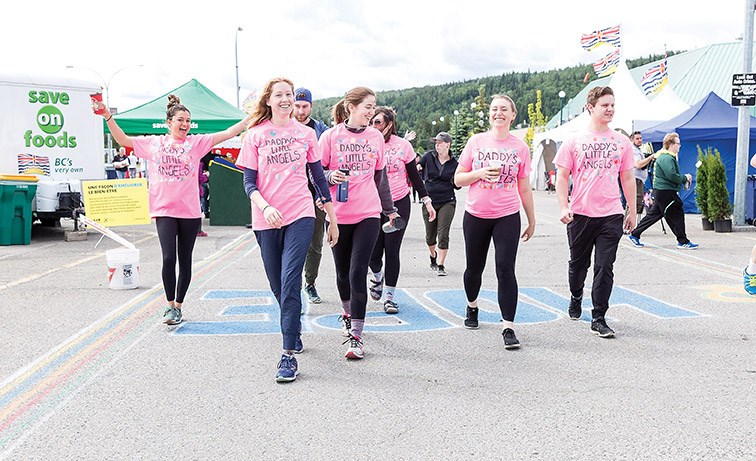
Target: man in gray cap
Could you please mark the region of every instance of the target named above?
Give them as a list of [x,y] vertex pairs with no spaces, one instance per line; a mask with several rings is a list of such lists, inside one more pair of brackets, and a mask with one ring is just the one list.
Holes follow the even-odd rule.
[[[316,304],[321,303],[321,299],[315,287],[315,281],[318,275],[320,262],[322,257],[322,249],[324,233],[325,219],[325,212],[315,206],[316,221],[311,242],[307,252],[304,269],[304,273],[305,281],[304,290],[310,303]],[[322,122],[310,117],[312,109],[312,96],[310,91],[305,88],[297,88],[295,92],[294,110],[293,114],[297,121],[313,129],[318,139],[323,132],[327,130],[328,126]],[[308,181],[308,186],[313,196],[313,200],[317,200],[315,188],[312,185],[312,181]],[[309,179],[310,173],[308,166],[307,173]]]

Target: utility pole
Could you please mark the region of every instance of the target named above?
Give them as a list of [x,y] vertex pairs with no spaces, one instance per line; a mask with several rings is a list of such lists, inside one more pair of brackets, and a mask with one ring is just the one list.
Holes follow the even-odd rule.
[[[739,106],[736,158],[735,181],[733,189],[734,193],[734,203],[733,224],[738,225],[745,225],[745,203],[747,183],[747,176],[749,161],[750,115],[750,107]],[[752,67],[754,14],[755,0],[745,0],[745,25],[743,37],[743,73],[751,73]]]

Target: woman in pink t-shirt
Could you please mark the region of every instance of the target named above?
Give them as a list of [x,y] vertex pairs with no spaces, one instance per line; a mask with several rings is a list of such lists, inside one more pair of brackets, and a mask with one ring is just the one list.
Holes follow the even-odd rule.
[[[514,324],[518,295],[518,288],[515,273],[516,256],[520,237],[527,242],[534,234],[535,218],[531,186],[529,182],[530,164],[530,152],[527,145],[510,133],[510,127],[517,114],[514,101],[506,95],[493,95],[489,111],[490,130],[473,136],[468,141],[460,157],[455,179],[456,186],[470,186],[463,221],[463,230],[466,252],[466,269],[464,275],[464,286],[468,302],[464,327],[472,329],[478,329],[478,299],[489,246],[492,239],[494,243],[499,306],[504,323],[503,337],[506,349],[518,348],[520,344],[514,333]],[[524,232],[520,235],[521,223],[519,210],[523,207],[529,223]]]
[[[330,220],[335,223],[337,219],[320,160],[320,154],[314,130],[291,118],[294,107],[294,85],[289,79],[275,78],[267,83],[254,108],[251,125],[245,136],[236,164],[244,169],[244,184],[246,192],[253,203],[253,227],[260,249],[270,287],[280,307],[280,322],[283,339],[283,353],[278,364],[276,382],[289,382],[295,380],[298,373],[298,364],[293,354],[303,351],[301,339],[301,291],[303,267],[314,229],[315,217],[306,170],[308,166],[314,180],[313,186]],[[327,239],[332,247],[339,239],[339,226],[330,226]]]
[[[371,126],[381,131],[385,140],[384,155],[386,162],[386,171],[393,202],[400,215],[408,222],[410,215],[410,192],[409,181],[419,193],[422,202],[429,214],[431,221],[435,220],[436,213],[418,171],[415,159],[416,155],[412,146],[408,141],[398,136],[395,123],[396,115],[392,108],[381,106],[376,109],[375,115],[371,121]],[[377,301],[384,297],[383,311],[388,314],[396,314],[399,310],[398,304],[393,301],[400,270],[400,250],[406,227],[391,233],[379,233],[372,255],[369,266],[373,276],[371,280],[370,296]],[[382,271],[384,251],[386,258],[385,279]],[[389,220],[385,215],[380,217],[382,225]]]
[[344,98],[333,106],[333,115],[336,125],[322,134],[319,143],[323,156],[322,163],[331,186],[331,193],[336,196],[335,208],[340,235],[338,244],[333,247],[337,286],[342,304],[344,328],[349,346],[344,356],[350,359],[360,359],[364,357],[362,337],[367,301],[367,282],[365,277],[371,255],[381,228],[380,217],[381,212],[388,217],[392,226],[398,216],[393,205],[385,171],[384,140],[382,133],[368,125],[375,112],[376,97],[373,91],[365,87],[357,87],[348,91]]
[[[197,190],[200,159],[215,145],[239,134],[249,122],[246,118],[223,131],[211,134],[189,135],[191,123],[191,113],[175,95],[169,95],[166,116],[169,133],[165,135],[143,136],[135,137],[129,136],[120,128],[107,107],[101,106],[104,110],[103,116],[113,137],[121,146],[134,148],[134,155],[149,162],[149,202],[150,214],[155,220],[163,258],[162,279],[168,305],[164,313],[164,322],[169,325],[179,324],[182,320],[182,305],[191,280],[192,252],[201,223],[201,208]],[[176,273],[176,261],[179,265],[178,279]]]

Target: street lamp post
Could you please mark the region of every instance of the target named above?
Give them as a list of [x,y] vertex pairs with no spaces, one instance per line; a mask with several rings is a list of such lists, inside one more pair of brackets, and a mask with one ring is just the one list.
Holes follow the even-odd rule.
[[453,112],[454,116],[454,124],[455,122],[454,131],[454,143],[456,144],[457,139],[458,127],[458,120],[459,110],[455,109]]
[[560,127],[563,121],[563,100],[566,95],[566,93],[562,90],[560,90],[558,94],[558,95],[560,99],[560,118],[559,125]]
[[236,96],[237,108],[240,108],[239,91],[240,93],[239,77],[238,54],[238,32],[243,31],[242,27],[237,27],[235,34],[235,63],[236,85]]
[[124,67],[117,70],[113,73],[107,81],[105,79],[100,73],[93,69],[87,67],[79,66],[67,65],[66,68],[69,69],[82,69],[87,70],[93,73],[98,76],[102,84],[105,91],[105,101],[108,108],[110,111],[111,107],[109,101],[109,90],[110,84],[116,75],[124,70],[129,69],[133,67],[143,67],[143,64],[138,64]]
[[[69,69],[82,69],[87,70],[93,73],[98,76],[103,86],[105,93],[105,102],[108,110],[112,110],[109,101],[109,91],[110,85],[115,76],[124,70],[129,69],[135,67],[143,67],[143,64],[138,64],[124,67],[117,70],[113,73],[107,81],[105,79],[100,73],[95,70],[91,68],[80,66],[67,65],[66,68]],[[112,150],[112,137],[109,132],[107,135],[107,143],[108,155],[110,155]]]

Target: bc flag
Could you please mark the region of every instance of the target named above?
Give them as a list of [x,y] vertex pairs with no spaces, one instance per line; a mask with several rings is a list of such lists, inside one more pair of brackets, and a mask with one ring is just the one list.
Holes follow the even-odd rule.
[[603,43],[611,45],[617,48],[621,48],[620,35],[620,25],[615,25],[617,26],[610,27],[592,32],[581,36],[581,46],[587,50],[591,50]]
[[641,87],[646,95],[656,94],[668,83],[667,64],[667,59],[665,55],[664,60],[660,63],[649,68],[644,74],[641,79]]

